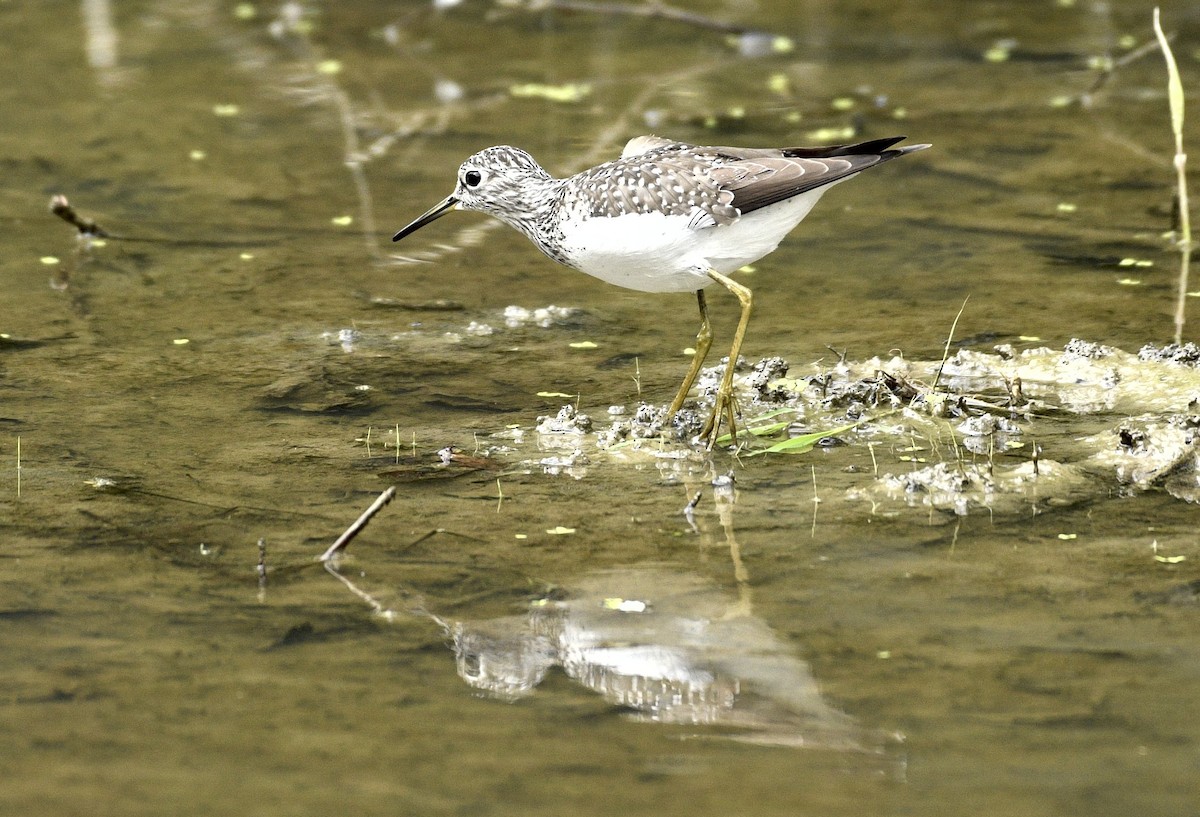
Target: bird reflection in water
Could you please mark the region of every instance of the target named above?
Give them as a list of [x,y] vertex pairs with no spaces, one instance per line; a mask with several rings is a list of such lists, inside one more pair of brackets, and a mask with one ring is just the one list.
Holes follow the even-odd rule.
[[[627,711],[634,720],[702,727],[702,734],[767,745],[817,748],[886,755],[893,774],[903,772],[903,759],[894,753],[902,738],[864,727],[824,699],[807,663],[798,656],[795,647],[753,613],[748,578],[732,528],[729,503],[717,503],[733,563],[736,592],[707,579],[659,563],[595,571],[532,602],[523,614],[480,620],[447,620],[434,613],[419,595],[406,591],[408,612],[434,620],[451,641],[459,675],[471,686],[499,699],[513,701],[532,695],[548,673],[557,667],[570,678]],[[387,617],[396,615],[336,570],[336,560],[325,566],[350,589]]]
[[878,750],[882,741],[824,700],[807,664],[762,620],[744,613],[726,591],[699,577],[655,566],[601,571],[586,576],[566,590],[533,602],[527,615],[454,623],[450,628],[459,674],[471,685],[507,701],[529,696],[551,668],[558,667],[570,678],[628,710],[636,720],[727,728],[729,737],[759,743],[855,750]]
[[[448,621],[419,607],[409,609],[436,622],[451,639],[459,675],[472,686],[502,700],[513,701],[530,695],[554,666],[640,721],[702,726],[728,738],[760,744],[883,754],[899,747],[900,737],[868,729],[824,700],[807,663],[762,620],[748,613],[743,602],[712,582],[662,566],[641,566],[593,572],[569,587],[532,602],[526,614],[474,621]],[[330,565],[329,570],[361,597],[370,602],[371,596]]]

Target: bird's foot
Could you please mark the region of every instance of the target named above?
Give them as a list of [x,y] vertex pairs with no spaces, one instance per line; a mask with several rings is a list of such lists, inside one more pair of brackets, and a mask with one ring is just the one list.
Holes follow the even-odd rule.
[[722,436],[720,432],[722,417],[727,422],[729,442],[736,445],[737,431],[737,426],[735,418],[737,411],[737,405],[732,386],[732,377],[723,377],[714,400],[713,409],[700,433],[699,438],[704,441],[707,449],[711,451]]

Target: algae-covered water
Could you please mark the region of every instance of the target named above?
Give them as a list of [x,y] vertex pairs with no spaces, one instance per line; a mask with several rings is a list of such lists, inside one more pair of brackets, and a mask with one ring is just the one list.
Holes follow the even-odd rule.
[[[345,3],[82,2],[0,3],[0,111],[0,286],[0,810],[7,814],[815,814],[1174,815],[1194,813],[1200,764],[1196,450],[1197,354],[1171,346],[1179,258],[1171,239],[1174,184],[1165,73],[1146,2],[700,3],[681,14],[638,5]],[[738,277],[756,292],[740,389],[745,412],[805,433],[853,425],[805,453],[756,454],[788,430],[735,453],[637,437],[676,391],[698,323],[692,296],[629,293],[550,263],[517,234],[473,214],[452,214],[393,247],[390,234],[450,192],[459,162],[488,144],[518,144],[560,174],[616,156],[627,139],[647,132],[703,144],[810,145],[900,135],[935,146],[837,186],[778,251]],[[1200,12],[1187,2],[1162,5],[1188,94],[1200,85]],[[315,558],[391,485],[397,493],[327,571]],[[738,314],[732,296],[710,289],[717,364]],[[109,235],[97,242],[48,212],[56,195]]]

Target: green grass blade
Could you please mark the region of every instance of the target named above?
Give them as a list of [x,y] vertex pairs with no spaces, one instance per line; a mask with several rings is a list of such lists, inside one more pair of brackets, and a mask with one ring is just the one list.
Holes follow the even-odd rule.
[[754,456],[771,453],[780,453],[799,454],[808,452],[822,439],[849,431],[855,428],[864,421],[859,421],[834,428],[816,431],[790,438],[775,444],[761,451],[750,452],[747,456]]
[[1168,74],[1168,96],[1173,130],[1177,138],[1181,138],[1184,121],[1184,92],[1178,67],[1168,40],[1161,26],[1159,9],[1155,7],[1153,17],[1153,23],[1155,34],[1159,42],[1166,63]]

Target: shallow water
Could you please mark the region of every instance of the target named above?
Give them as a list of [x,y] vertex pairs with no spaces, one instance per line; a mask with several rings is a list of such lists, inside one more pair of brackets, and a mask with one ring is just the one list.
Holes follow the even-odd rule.
[[[2,812],[16,814],[305,813],[490,814],[962,814],[964,802],[995,814],[1182,814],[1194,811],[1200,730],[1192,716],[1199,678],[1196,509],[1155,484],[1130,484],[1097,469],[1069,492],[953,511],[859,493],[875,474],[953,458],[951,437],[841,446],[797,456],[663,458],[595,449],[565,458],[534,425],[574,400],[600,424],[610,406],[670,400],[696,329],[693,298],[628,293],[552,265],[518,236],[475,215],[452,215],[393,248],[389,235],[449,192],[458,162],[479,147],[511,141],[563,173],[615,155],[628,137],[651,131],[699,143],[786,144],[903,133],[935,147],[837,187],[784,245],[743,278],[759,295],[744,355],[787,357],[796,376],[845,357],[936,361],[966,298],[954,335],[965,348],[1061,346],[1075,336],[1129,350],[1171,339],[1176,260],[1168,242],[1173,178],[1163,65],[1156,51],[1126,62],[1098,88],[1091,57],[1134,55],[1150,38],[1150,3],[705,4],[696,11],[790,37],[791,51],[743,58],[724,34],[679,21],[378,2],[311,4],[297,21],[272,6],[185,2],[0,4],[0,31],[10,81],[2,84],[0,307],[0,620]],[[1078,459],[1077,438],[1113,431],[1132,407],[1035,417],[1027,430],[1048,462]],[[331,575],[313,560],[390,483],[399,490]],[[1197,9],[1164,3],[1186,88],[1200,87]],[[89,248],[45,208],[54,193],[119,237]],[[589,84],[580,101],[514,96],[513,86]],[[718,351],[735,320],[733,299],[711,292]],[[570,309],[543,322],[504,314],[552,305]]]

